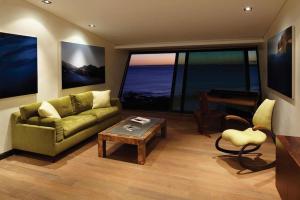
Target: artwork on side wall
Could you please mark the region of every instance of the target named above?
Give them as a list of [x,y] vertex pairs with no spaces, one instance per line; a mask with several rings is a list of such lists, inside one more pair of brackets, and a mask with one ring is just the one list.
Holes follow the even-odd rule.
[[276,35],[268,40],[268,87],[269,87],[275,90],[288,97],[292,98],[293,96],[292,76],[293,66],[293,47],[294,43],[293,38],[293,27],[291,26]]
[[96,84],[105,83],[105,51],[104,47],[100,47],[80,44],[71,43],[67,42],[61,42],[62,62],[62,88],[64,89],[83,86]]
[[0,76],[0,98],[10,97],[37,93],[37,38],[6,33],[0,32],[0,67],[1,71]]

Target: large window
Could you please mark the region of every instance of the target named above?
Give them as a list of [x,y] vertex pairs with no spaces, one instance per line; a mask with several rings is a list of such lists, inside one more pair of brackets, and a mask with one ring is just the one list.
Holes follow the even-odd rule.
[[176,57],[176,53],[152,53],[150,54],[132,54],[130,58],[130,62],[128,66],[123,88],[121,100],[124,108],[144,109],[159,110],[168,110],[170,105],[170,100],[172,85],[175,61]]
[[230,50],[181,51],[168,53],[142,53],[144,54],[135,53],[130,55],[130,61],[125,74],[123,84],[120,95],[124,108],[150,109],[157,110],[170,110],[178,112],[190,112],[195,110],[198,106],[198,98],[200,92],[207,92],[211,90],[224,90],[250,92],[260,93],[260,84],[258,60],[256,49],[234,49]]
[[259,71],[257,55],[257,51],[253,50],[249,51],[248,50],[248,55],[249,71],[250,91],[259,93],[260,91],[260,80]]
[[213,89],[223,90],[246,91],[245,59],[244,56],[244,51],[234,50],[236,51],[210,51],[190,52],[189,57],[187,71],[186,85],[185,94],[185,98],[184,111],[193,111],[197,107],[198,103],[196,100],[199,95],[199,92],[207,92]]

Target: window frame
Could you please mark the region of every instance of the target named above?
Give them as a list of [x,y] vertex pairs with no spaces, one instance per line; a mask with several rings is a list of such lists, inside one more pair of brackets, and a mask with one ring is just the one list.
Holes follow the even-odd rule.
[[[175,59],[173,75],[171,91],[170,97],[171,101],[168,111],[182,113],[192,113],[189,111],[185,111],[184,108],[186,96],[186,90],[187,76],[189,61],[189,56],[191,52],[205,52],[228,51],[244,51],[244,56],[246,83],[246,91],[251,92],[250,90],[251,88],[249,58],[249,51],[256,51],[257,65],[258,71],[259,89],[258,93],[260,97],[262,93],[261,83],[260,68],[258,46],[252,46],[250,47],[245,47],[213,48],[191,49],[176,49],[156,50],[140,51],[136,50],[130,51],[128,57],[123,75],[122,81],[120,87],[118,96],[120,99],[122,98],[124,86],[131,58],[132,55],[141,54],[149,54],[172,53],[176,53]],[[178,64],[178,59],[179,53],[186,53],[184,68],[183,81],[180,111],[176,111],[172,110],[174,94],[175,90],[176,79]]]

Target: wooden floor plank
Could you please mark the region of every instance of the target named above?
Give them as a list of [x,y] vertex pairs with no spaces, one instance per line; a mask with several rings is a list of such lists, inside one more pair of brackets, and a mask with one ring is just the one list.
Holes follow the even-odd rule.
[[[210,137],[197,133],[197,126],[192,116],[170,113],[143,112],[142,116],[163,117],[167,119],[168,127],[168,137],[164,139],[157,137],[147,145],[147,156],[145,165],[136,165],[136,146],[115,144],[111,142],[107,144],[108,152],[108,158],[98,158],[97,153],[97,144],[96,137],[91,139],[83,145],[76,147],[55,163],[50,162],[35,155],[29,155],[25,154],[15,155],[0,161],[0,199],[16,200],[20,199],[47,199],[51,200],[70,199],[136,199],[140,200],[161,199],[183,200],[196,199],[224,199],[233,200],[238,199],[269,200],[280,199],[275,186],[275,169],[252,173],[242,168],[237,161],[236,157],[224,155],[215,149],[214,143],[219,134],[211,134]],[[270,161],[275,158],[275,147],[269,140],[261,149],[263,159]],[[140,115],[141,113],[125,112],[124,117],[131,114]],[[231,147],[229,143],[224,143],[225,148]]]

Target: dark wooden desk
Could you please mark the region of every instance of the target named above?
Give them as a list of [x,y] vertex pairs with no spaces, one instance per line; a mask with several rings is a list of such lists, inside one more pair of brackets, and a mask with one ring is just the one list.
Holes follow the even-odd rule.
[[285,200],[296,200],[300,199],[300,137],[295,137],[278,135],[276,139],[276,186],[279,192],[282,199]]
[[231,96],[227,90],[226,95],[220,95],[220,92],[216,92],[214,93],[219,95],[214,95],[213,91],[209,93],[205,92],[201,92],[200,95],[199,101],[200,109],[195,111],[194,114],[198,124],[198,131],[201,133],[205,132],[206,129],[212,129],[219,132],[223,130],[224,128],[223,118],[225,117],[226,113],[216,110],[210,110],[209,108],[209,104],[211,103],[218,104],[231,105],[249,107],[253,112],[256,110],[258,101],[258,97],[256,96],[246,96],[244,92],[243,95],[238,95],[238,93],[237,92],[233,92]]
[[239,97],[234,97],[230,98],[214,96],[208,94],[207,97],[208,104],[209,103],[225,104],[232,105],[243,106],[250,107],[255,109],[257,105],[257,99],[253,98]]

